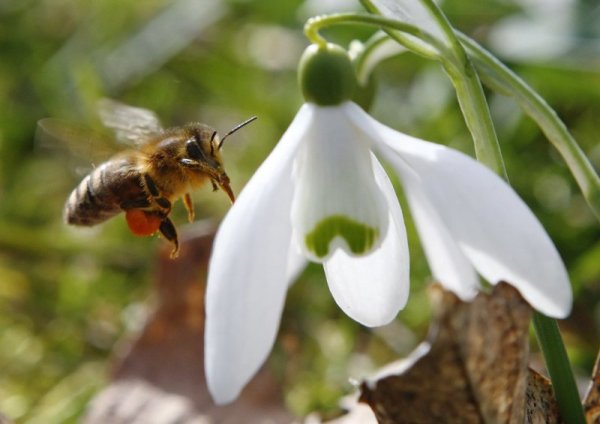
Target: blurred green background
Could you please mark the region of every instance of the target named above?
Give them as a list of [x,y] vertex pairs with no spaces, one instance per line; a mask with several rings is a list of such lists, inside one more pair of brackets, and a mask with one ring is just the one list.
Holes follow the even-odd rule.
[[[223,132],[254,114],[259,120],[230,139],[223,153],[236,194],[267,155],[293,117],[302,101],[296,82],[296,63],[307,42],[301,31],[306,18],[324,12],[362,10],[356,1],[153,0],[144,2],[129,0],[4,0],[0,2],[0,411],[21,423],[74,422],[84,412],[87,402],[106,384],[110,353],[121,336],[139,329],[149,309],[156,250],[164,240],[132,237],[121,217],[93,229],[68,228],[60,219],[64,201],[83,176],[82,171],[101,160],[102,147],[93,137],[77,146],[35,142],[36,122],[43,117],[57,117],[95,127],[94,103],[103,96],[156,111],[167,126],[200,120]],[[598,170],[600,166],[600,5],[594,0],[564,2],[492,0],[470,2],[448,0],[443,7],[454,25],[489,47],[539,91],[560,114]],[[316,410],[324,414],[335,413],[340,396],[353,390],[347,379],[364,375],[386,362],[405,354],[426,334],[429,312],[425,288],[430,276],[409,218],[412,290],[407,308],[387,327],[370,331],[349,320],[334,304],[318,266],[310,266],[288,296],[280,337],[270,362],[282,384],[288,408],[300,416]],[[600,229],[563,162],[538,129],[509,99],[488,93],[511,182],[542,221],[566,261],[576,293],[574,312],[562,325],[570,354],[580,376],[589,375],[600,340]],[[377,94],[372,113],[383,122],[408,133],[473,153],[450,83],[437,65],[408,54],[386,61],[376,70]],[[195,194],[197,216],[217,220],[228,210],[227,197],[206,188]],[[330,39],[346,45],[354,38],[366,39],[371,30],[346,27],[325,32]],[[184,209],[178,204],[173,217],[178,226],[186,221]]]

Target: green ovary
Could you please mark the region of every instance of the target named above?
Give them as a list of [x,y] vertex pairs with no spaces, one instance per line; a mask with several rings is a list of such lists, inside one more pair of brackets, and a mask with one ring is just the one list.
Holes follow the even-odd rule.
[[342,215],[334,215],[326,218],[318,223],[310,233],[305,236],[305,241],[306,247],[318,257],[323,258],[328,254],[330,242],[336,237],[340,237],[345,240],[352,253],[357,254],[361,254],[370,250],[379,236],[379,229],[364,224]]

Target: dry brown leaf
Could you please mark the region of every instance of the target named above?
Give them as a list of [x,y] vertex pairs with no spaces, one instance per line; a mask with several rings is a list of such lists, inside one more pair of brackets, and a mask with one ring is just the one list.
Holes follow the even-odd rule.
[[529,350],[528,332],[532,309],[509,284],[502,283],[495,286],[491,294],[480,293],[471,303],[461,302],[457,297],[438,286],[432,287],[432,299],[436,316],[427,342],[421,345],[410,358],[388,367],[372,380],[363,383],[361,399],[372,407],[380,423],[417,423],[440,422],[471,423],[510,423],[539,422],[538,417],[545,417],[549,423],[556,419],[556,406],[550,390],[534,390],[542,383],[528,370]]
[[554,397],[552,386],[550,380],[530,368],[527,381],[526,398],[526,423],[535,424],[558,424],[562,422],[559,416],[558,407]]
[[599,353],[592,374],[592,378],[590,386],[583,402],[586,419],[588,423],[600,423],[600,351]]
[[471,387],[485,422],[523,423],[524,419],[525,390],[528,372],[529,348],[529,324],[532,312],[529,306],[512,286],[504,283],[495,287],[491,295],[481,294],[470,304],[460,302],[456,307],[457,312],[449,314],[452,326]]
[[208,423],[288,423],[294,419],[285,409],[281,400],[281,391],[267,371],[263,370],[247,387],[236,402],[224,407],[215,406],[209,394],[205,383],[203,354],[204,326],[204,284],[213,236],[213,229],[205,225],[195,225],[195,232],[183,237],[180,254],[177,260],[169,259],[169,247],[163,251],[158,265],[156,287],[158,305],[140,335],[129,347],[115,364],[111,384],[93,400],[84,422],[88,424],[121,423],[133,424]]

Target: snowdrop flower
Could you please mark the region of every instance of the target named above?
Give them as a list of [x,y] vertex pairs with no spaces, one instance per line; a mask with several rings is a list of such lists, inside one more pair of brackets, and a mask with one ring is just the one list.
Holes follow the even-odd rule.
[[403,215],[393,187],[378,158],[385,160],[398,175],[408,202],[434,278],[465,300],[473,299],[480,286],[478,274],[493,285],[504,280],[515,286],[533,307],[552,317],[565,317],[570,311],[572,294],[565,267],[551,240],[527,206],[501,178],[473,159],[457,151],[400,133],[379,123],[349,100],[355,81],[352,65],[344,50],[332,45],[318,47],[314,44],[305,52],[300,65],[300,82],[306,101],[273,151],[246,185],[222,223],[215,240],[210,264],[206,299],[205,362],[208,386],[217,404],[233,401],[265,360],[275,340],[287,290],[297,272],[309,260],[323,264],[328,285],[335,300],[348,316],[367,326],[378,326],[390,322],[406,303],[409,289],[409,256]]

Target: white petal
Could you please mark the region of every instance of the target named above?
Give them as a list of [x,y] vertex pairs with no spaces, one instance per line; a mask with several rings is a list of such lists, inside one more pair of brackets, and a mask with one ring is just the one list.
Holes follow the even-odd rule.
[[[446,147],[404,135],[368,118],[371,122],[370,129],[380,137],[380,141],[398,153],[395,165],[400,168],[398,161],[404,161],[418,174],[423,192],[440,217],[457,244],[478,272],[493,285],[504,280],[515,286],[532,306],[544,314],[559,318],[567,316],[571,310],[572,292],[565,267],[553,243],[535,216],[509,185],[487,168],[468,156]],[[362,110],[353,104],[353,114],[358,115]]]
[[392,164],[402,179],[405,194],[426,256],[434,278],[445,287],[453,292],[464,301],[472,300],[476,295],[480,286],[478,276],[470,263],[452,237],[436,210],[429,201],[420,182],[419,176],[411,169],[399,160],[388,153],[384,153],[385,158]]
[[367,326],[377,326],[389,323],[406,304],[409,290],[409,256],[406,233],[402,213],[394,189],[385,172],[377,160],[372,156],[376,182],[385,195],[389,210],[389,225],[384,239],[379,247],[367,255],[357,257],[351,256],[341,250],[337,250],[333,256],[324,262],[324,266],[330,291],[340,308],[353,319]]
[[386,200],[375,182],[370,157],[370,140],[365,134],[355,128],[344,112],[342,106],[324,107],[313,105],[314,111],[310,127],[299,150],[296,165],[296,189],[292,207],[292,220],[296,239],[306,255],[314,261],[322,261],[331,255],[338,247],[357,255],[365,253],[378,246],[387,230],[388,214]]
[[206,298],[205,359],[207,384],[216,403],[227,403],[235,399],[243,387],[255,373],[267,357],[275,338],[290,277],[296,271],[288,268],[298,264],[296,253],[291,250],[291,227],[290,214],[293,191],[291,169],[298,146],[310,121],[312,112],[309,108],[303,107],[276,147],[247,184],[223,221],[215,239],[209,269]]
[[[401,175],[404,189],[422,245],[434,278],[466,302],[475,296],[480,285],[475,271],[454,240],[440,217],[425,195],[420,182],[420,177],[400,158],[396,152],[381,143],[376,147]],[[349,103],[343,107],[350,118],[361,127],[364,132],[377,136],[377,129],[372,118],[356,105]],[[404,135],[393,131],[397,135],[397,143],[402,142]],[[389,137],[396,136],[389,133]]]

